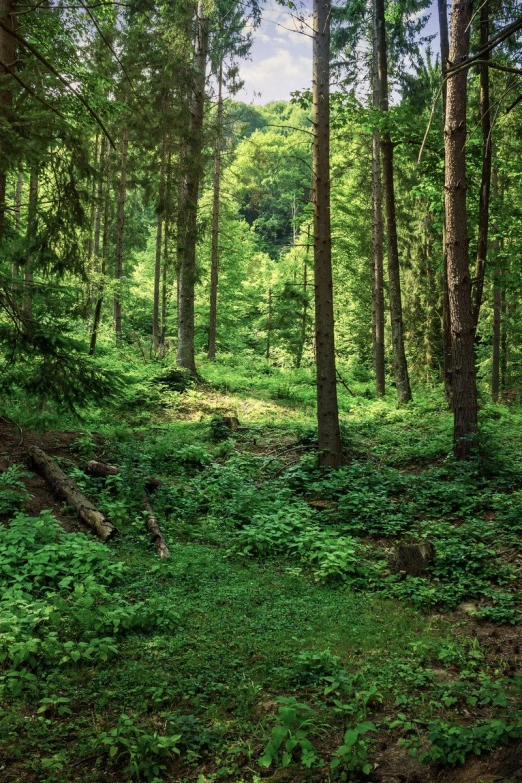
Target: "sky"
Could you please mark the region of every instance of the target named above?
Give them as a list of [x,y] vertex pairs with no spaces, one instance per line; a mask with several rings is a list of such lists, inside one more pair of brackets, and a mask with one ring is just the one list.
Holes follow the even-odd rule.
[[[261,24],[253,33],[253,44],[249,59],[240,62],[240,74],[245,83],[237,98],[247,103],[263,104],[277,100],[289,100],[293,91],[311,88],[312,61],[311,16],[311,0],[303,0],[303,10],[294,12],[280,6],[273,0],[268,0],[263,10]],[[431,17],[425,30],[427,34],[435,33],[438,28],[438,20],[435,2],[430,10]],[[297,20],[296,13],[305,20],[301,26]]]

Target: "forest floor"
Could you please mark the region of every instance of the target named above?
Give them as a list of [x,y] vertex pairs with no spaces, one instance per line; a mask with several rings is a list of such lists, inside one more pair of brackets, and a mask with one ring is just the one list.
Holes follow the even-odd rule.
[[[154,386],[138,388],[123,408],[86,418],[81,428],[29,429],[22,420],[0,419],[0,515],[6,526],[0,544],[0,782],[34,783],[163,780],[173,783],[365,780],[376,783],[520,783],[522,779],[521,637],[522,545],[522,411],[483,404],[481,437],[476,459],[463,467],[450,458],[451,422],[436,391],[398,412],[392,399],[371,401],[367,382],[350,377],[341,391],[341,417],[347,464],[325,475],[316,468],[312,377],[307,371],[252,372],[230,362],[204,366],[205,385],[179,393],[163,389],[159,408]],[[26,468],[27,448],[34,444],[46,450],[116,524],[121,534],[104,545],[85,532],[70,511],[53,498],[44,482]],[[145,478],[153,474],[164,481],[150,498],[172,554],[161,562],[144,529],[142,501]],[[425,576],[398,574],[395,563],[397,544],[428,539],[436,556]],[[81,468],[92,457],[120,466],[121,474],[105,479],[88,478]],[[222,416],[237,416],[241,426],[230,431]]]

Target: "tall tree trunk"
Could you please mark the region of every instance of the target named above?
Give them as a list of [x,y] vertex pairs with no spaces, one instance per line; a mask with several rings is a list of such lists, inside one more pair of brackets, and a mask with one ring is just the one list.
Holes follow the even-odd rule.
[[159,201],[157,213],[156,248],[155,264],[154,287],[153,312],[153,350],[157,354],[160,349],[161,334],[160,323],[160,292],[162,243],[163,224],[165,209],[165,181],[166,159],[167,136],[164,132],[161,148],[159,193]]
[[90,342],[89,355],[94,355],[96,347],[98,333],[101,320],[106,271],[106,265],[108,238],[109,218],[110,182],[111,162],[111,155],[108,139],[106,145],[105,170],[105,193],[99,194],[100,202],[103,200],[103,230],[101,256],[101,278],[94,312],[92,329]]
[[220,206],[221,155],[223,111],[222,89],[223,85],[223,63],[221,60],[219,69],[218,80],[217,132],[214,167],[214,182],[213,205],[212,232],[211,265],[210,298],[208,356],[211,360],[215,358],[216,348],[217,312],[218,273],[219,259],[219,228]]
[[[385,393],[385,351],[384,338],[385,316],[384,292],[383,251],[383,226],[381,168],[380,163],[381,155],[380,134],[378,129],[374,129],[372,141],[372,264],[371,268],[372,276],[372,321],[373,355],[377,396],[382,397]],[[373,106],[379,108],[381,101],[381,87],[379,79],[378,54],[377,17],[374,7],[373,20],[373,60],[372,64],[373,88]]]
[[[0,119],[9,122],[12,107],[13,97],[11,86],[11,77],[8,70],[3,66],[15,67],[16,53],[16,43],[14,38],[5,28],[0,28],[0,62],[4,64],[0,69]],[[0,141],[0,239],[3,235],[5,224],[7,173],[10,166]],[[16,29],[16,3],[12,0],[0,0],[0,19],[11,31]]]
[[298,348],[298,352],[296,358],[296,367],[301,368],[302,359],[306,343],[308,312],[308,261],[310,245],[310,224],[307,225],[307,237],[306,252],[303,263],[303,306],[301,320],[301,329],[300,340]]
[[[474,346],[474,337],[466,217],[466,161],[465,156],[467,89],[467,70],[462,70],[449,78],[447,85],[447,100],[445,130],[445,196],[446,246],[448,262],[448,280],[452,338],[454,421],[454,450],[457,459],[465,459],[469,457],[477,424],[477,403]],[[453,0],[449,57],[451,63],[457,64],[468,55],[469,51],[472,0]]]
[[123,271],[123,262],[125,215],[126,189],[127,169],[128,147],[128,129],[125,127],[122,134],[121,166],[118,205],[116,235],[116,248],[115,269],[114,278],[116,282],[116,291],[114,295],[113,306],[113,312],[115,332],[117,341],[121,340],[122,334],[122,321],[121,294],[119,287]]
[[[483,56],[484,63],[480,64],[480,106],[482,133],[482,169],[479,208],[478,237],[472,311],[473,315],[473,324],[475,331],[478,323],[483,294],[484,278],[488,246],[489,213],[492,163],[492,148],[490,108],[489,70],[488,63],[491,54],[487,51]],[[489,39],[489,15],[490,9],[489,0],[484,0],[480,10],[480,48],[485,47]]]
[[[452,344],[449,299],[447,261],[445,216],[443,219],[443,275],[442,279],[443,341],[443,374],[445,398],[450,410],[453,405],[452,374]],[[449,52],[449,40],[447,10],[447,0],[438,0],[439,30],[442,77],[442,89],[443,127],[445,126],[447,87],[445,79],[445,71],[447,67]]]
[[320,465],[333,467],[339,465],[342,458],[342,452],[338,412],[335,348],[331,245],[330,186],[330,83],[330,38],[331,0],[314,0],[313,9],[313,181],[315,315],[318,440]]
[[33,284],[34,280],[33,273],[34,251],[31,247],[36,240],[38,224],[37,220],[38,212],[38,168],[34,168],[31,172],[29,187],[28,219],[27,226],[27,235],[29,251],[24,268],[24,312],[27,322],[27,329],[31,328],[30,324],[32,317],[32,312]]
[[[20,230],[21,204],[22,200],[23,177],[23,173],[20,169],[18,173],[15,195],[15,231],[17,235]],[[18,259],[15,259],[12,264],[12,275],[15,280],[17,280],[20,274],[19,264]],[[15,284],[14,289],[18,290],[18,285]]]
[[[383,172],[383,184],[386,220],[389,290],[394,372],[399,406],[407,403],[412,399],[404,342],[400,271],[396,218],[394,180],[394,148],[388,131],[382,133],[381,145]],[[380,87],[380,107],[383,112],[388,112],[388,96],[387,48],[385,22],[384,0],[375,0],[375,21],[377,33],[378,79]]]
[[178,337],[177,364],[189,370],[193,376],[198,377],[195,363],[194,332],[194,305],[196,274],[196,254],[198,198],[199,185],[202,172],[202,151],[203,139],[202,134],[204,111],[206,65],[208,49],[209,21],[205,14],[204,0],[198,0],[196,23],[194,72],[194,87],[188,133],[186,141],[185,184],[180,193],[183,199],[178,206],[182,223],[181,230],[178,234]]
[[[494,224],[495,237],[493,245],[495,265],[494,274],[493,309],[493,328],[492,351],[492,363],[491,394],[493,402],[498,402],[500,391],[500,358],[501,336],[502,296],[501,286],[502,270],[499,255],[500,245],[498,237],[498,226]],[[498,173],[495,169],[493,172],[493,199],[498,200]]]
[[166,329],[167,307],[167,273],[169,261],[168,249],[169,247],[169,235],[170,223],[167,212],[165,217],[164,228],[164,247],[163,258],[162,281],[161,306],[161,322],[160,345],[160,355],[164,358],[166,350]]

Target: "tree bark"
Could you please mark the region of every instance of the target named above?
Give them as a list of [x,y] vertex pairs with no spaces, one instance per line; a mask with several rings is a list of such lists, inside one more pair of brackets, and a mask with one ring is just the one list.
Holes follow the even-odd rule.
[[[8,70],[0,65],[0,118],[10,123],[13,98],[11,86],[11,77]],[[7,175],[10,166],[0,141],[0,238],[4,235],[5,224]],[[14,67],[16,58],[16,43],[14,38],[3,26],[0,30],[0,61],[7,66]],[[0,21],[11,30],[16,30],[16,3],[12,0],[0,0]]]
[[98,332],[101,318],[106,271],[106,263],[108,236],[109,218],[110,178],[111,164],[110,143],[107,139],[106,144],[105,169],[105,190],[104,199],[102,194],[102,199],[104,203],[103,220],[103,229],[101,259],[101,276],[95,308],[90,342],[89,355],[94,355],[96,347]]
[[170,223],[168,218],[168,214],[166,214],[164,224],[164,248],[163,257],[162,280],[161,307],[161,322],[160,345],[160,355],[164,358],[166,350],[166,329],[167,307],[167,273],[169,261],[168,249],[169,247],[169,231]]
[[146,527],[151,536],[152,540],[161,559],[166,559],[170,558],[170,552],[160,529],[159,524],[148,499],[145,494],[143,502],[146,514]]
[[[453,403],[452,376],[452,345],[449,300],[446,242],[445,215],[443,221],[443,266],[442,289],[442,300],[443,320],[442,324],[443,334],[443,377],[445,398],[449,408],[452,409]],[[445,124],[446,108],[447,86],[445,79],[445,70],[447,66],[449,53],[449,40],[447,10],[447,0],[438,0],[439,30],[442,77],[442,89],[443,128]]]
[[155,264],[154,287],[153,310],[153,350],[157,354],[160,349],[161,334],[160,327],[160,292],[161,270],[162,243],[163,225],[165,206],[165,182],[167,135],[164,132],[161,148],[159,193],[159,200],[157,214],[156,249]]
[[[490,52],[485,52],[482,59],[486,62],[480,65],[480,108],[482,132],[482,168],[479,207],[478,236],[472,312],[475,332],[478,324],[483,294],[484,278],[488,246],[489,215],[492,163],[492,149],[490,105],[489,71],[488,62],[490,58]],[[489,39],[489,0],[484,0],[480,10],[480,48],[486,47]]]
[[[15,231],[18,235],[20,228],[21,205],[22,199],[23,175],[21,169],[18,173],[17,182],[15,193]],[[14,260],[12,264],[12,275],[15,280],[17,280],[20,274],[20,270],[18,260]],[[18,286],[15,282],[15,290],[18,290]]]
[[[381,138],[381,146],[383,173],[383,184],[386,220],[389,291],[394,373],[399,405],[407,404],[412,399],[404,341],[401,288],[395,204],[394,175],[394,154],[393,145],[389,132],[384,131]],[[380,88],[380,107],[383,112],[388,112],[388,93],[387,48],[385,22],[384,0],[375,0],[375,12],[377,33],[378,77]]]
[[114,278],[117,286],[113,301],[113,314],[116,339],[120,342],[122,335],[122,323],[121,292],[118,287],[120,284],[123,272],[123,261],[125,218],[126,186],[127,172],[128,146],[128,130],[125,126],[122,135],[121,170],[120,178],[117,219],[116,252],[115,267]]
[[[445,130],[445,195],[446,247],[448,262],[448,279],[452,340],[454,419],[454,451],[457,459],[469,458],[477,425],[477,402],[475,368],[474,339],[466,216],[466,162],[465,155],[466,133],[467,71],[463,70],[450,77],[447,84],[447,100]],[[453,0],[449,60],[455,65],[468,55],[469,51],[472,0]]]
[[221,60],[219,69],[218,80],[217,131],[214,167],[214,184],[212,230],[210,298],[208,357],[211,361],[215,358],[216,348],[217,314],[217,302],[219,255],[219,229],[220,207],[221,161],[223,110],[222,88],[223,84],[223,63]]
[[38,222],[38,168],[34,168],[30,174],[28,213],[27,236],[29,247],[29,251],[24,268],[24,312],[27,322],[27,328],[31,329],[33,286],[34,280],[33,271],[34,253],[31,247],[35,243],[37,234]]
[[35,469],[45,480],[50,486],[54,494],[74,508],[79,518],[95,532],[101,539],[106,540],[115,533],[116,529],[81,492],[75,483],[60,469],[46,452],[36,446],[32,446],[28,453],[30,460]]
[[[494,278],[493,305],[493,329],[492,352],[492,363],[491,394],[493,402],[498,402],[500,393],[500,359],[501,337],[502,297],[502,293],[500,284],[502,275],[501,265],[499,255],[498,227],[494,224],[495,236],[493,247],[495,263]],[[495,169],[493,172],[493,197],[496,201],[498,197],[498,173]]]
[[[380,161],[381,155],[380,134],[378,129],[374,129],[372,140],[372,262],[371,266],[372,278],[372,321],[373,355],[377,398],[385,395],[385,352],[384,339],[385,317],[384,291],[383,250],[383,227],[381,170]],[[379,80],[377,19],[374,7],[373,32],[373,59],[372,63],[373,77],[373,107],[380,108],[381,88]]]
[[331,0],[314,0],[313,9],[313,195],[314,221],[314,266],[317,408],[319,459],[322,466],[334,467],[340,464],[342,456],[338,411],[335,351],[331,241],[330,192],[330,39]]
[[178,366],[188,369],[193,376],[197,378],[194,341],[194,298],[195,294],[198,194],[202,168],[203,124],[207,52],[208,54],[209,21],[205,14],[204,0],[198,0],[196,19],[194,74],[194,87],[188,133],[185,145],[186,153],[184,164],[185,172],[184,185],[180,190],[181,199],[178,205],[180,220],[180,229],[178,233],[178,338],[177,361]]

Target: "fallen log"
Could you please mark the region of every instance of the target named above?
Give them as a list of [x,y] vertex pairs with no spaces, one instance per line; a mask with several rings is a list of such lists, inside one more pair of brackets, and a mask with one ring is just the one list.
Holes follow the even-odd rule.
[[119,474],[120,470],[118,467],[94,460],[89,460],[84,467],[84,472],[93,477],[106,477]]
[[[89,460],[84,467],[84,472],[88,475],[94,477],[100,477],[105,478],[109,476],[117,475],[122,471],[116,466],[94,460]],[[150,476],[145,478],[144,487],[147,492],[153,492],[160,487],[163,483],[161,480],[155,477]]]
[[66,475],[56,464],[49,455],[37,446],[32,446],[28,451],[28,456],[35,471],[39,473],[49,485],[56,496],[74,508],[79,518],[97,534],[104,542],[117,531],[114,525],[104,517],[88,499],[83,494],[73,480]]
[[151,536],[153,542],[161,559],[166,559],[170,557],[170,553],[160,529],[157,519],[146,495],[145,494],[143,503],[146,513],[146,526]]

